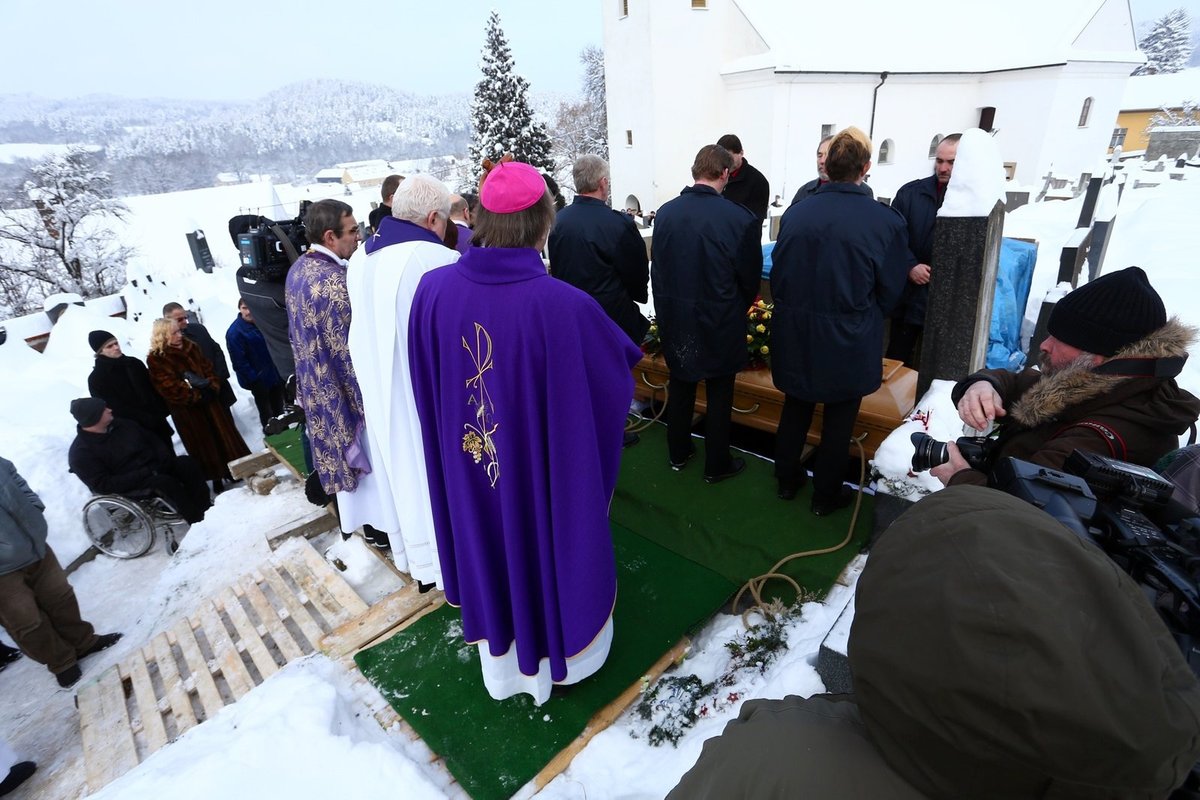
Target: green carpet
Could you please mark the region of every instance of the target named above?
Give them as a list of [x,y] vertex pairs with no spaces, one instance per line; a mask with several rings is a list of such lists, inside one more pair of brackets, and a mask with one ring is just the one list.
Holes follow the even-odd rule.
[[[641,443],[625,450],[616,492],[610,511],[611,520],[739,584],[768,571],[780,558],[794,552],[832,546],[844,539],[854,506],[824,518],[810,514],[811,485],[792,502],[778,500],[772,463],[747,453],[745,473],[713,486],[703,482],[704,441],[696,440],[698,452],[683,471],[676,472],[668,468],[665,426],[654,424],[641,433]],[[852,542],[839,552],[791,561],[782,571],[816,596],[824,596],[851,557],[858,552],[870,535],[873,498],[865,495]],[[787,603],[795,598],[788,584],[777,581],[767,586],[766,597],[780,596]]]
[[264,437],[264,441],[268,444],[301,475],[307,475],[307,470],[304,458],[300,435],[300,426],[289,428],[281,433],[271,436]]
[[591,717],[641,678],[645,671],[684,635],[705,622],[737,588],[734,583],[615,524],[612,528],[618,567],[618,598],[614,613],[614,641],[607,661],[601,671],[536,708],[527,694],[499,702],[491,700],[483,686],[476,647],[464,644],[458,610],[446,605],[386,641],[354,656],[359,668],[432,749],[442,756],[454,777],[475,800],[509,797],[582,732]]

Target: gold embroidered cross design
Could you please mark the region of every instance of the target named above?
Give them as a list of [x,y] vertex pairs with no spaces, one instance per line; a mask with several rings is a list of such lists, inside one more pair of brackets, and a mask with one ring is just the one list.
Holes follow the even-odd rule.
[[496,448],[492,435],[500,427],[492,418],[493,409],[483,374],[493,368],[492,353],[492,340],[489,333],[478,323],[474,323],[475,345],[474,351],[464,336],[461,343],[470,355],[477,372],[465,382],[466,388],[474,390],[467,405],[475,405],[475,424],[464,423],[463,451],[469,454],[477,464],[486,459],[485,471],[493,488],[499,480],[500,470]]

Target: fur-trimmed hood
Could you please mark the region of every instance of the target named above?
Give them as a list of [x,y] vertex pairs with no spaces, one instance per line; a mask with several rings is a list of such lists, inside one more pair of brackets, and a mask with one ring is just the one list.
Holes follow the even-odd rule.
[[[1145,381],[1162,379],[1098,374],[1088,367],[1072,366],[1051,375],[1047,375],[1030,388],[1010,410],[1012,420],[1027,428],[1034,428],[1054,420],[1066,409],[1108,394],[1129,381]],[[1123,359],[1138,360],[1186,357],[1189,349],[1196,341],[1198,334],[1197,328],[1185,324],[1173,316],[1164,326],[1119,351],[1105,363],[1115,362]]]

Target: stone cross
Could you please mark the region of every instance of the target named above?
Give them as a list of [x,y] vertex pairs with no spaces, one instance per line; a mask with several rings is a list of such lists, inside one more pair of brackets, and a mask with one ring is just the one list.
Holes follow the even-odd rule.
[[937,265],[931,278],[916,396],[922,398],[934,379],[957,380],[984,367],[989,338],[993,300],[1003,232],[1004,206],[998,201],[987,217],[938,217],[934,232],[932,263]]

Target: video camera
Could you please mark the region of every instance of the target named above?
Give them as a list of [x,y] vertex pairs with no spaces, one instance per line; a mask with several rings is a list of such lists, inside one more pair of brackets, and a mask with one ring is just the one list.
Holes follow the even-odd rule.
[[1200,675],[1200,586],[1200,518],[1171,501],[1174,485],[1150,469],[1076,449],[1068,458],[1062,471],[1007,457],[997,463],[989,479],[990,485],[1024,500],[1044,510],[1081,537],[1101,547],[1109,557],[1138,582],[1172,634],[1192,669]]
[[[284,280],[291,265],[309,247],[303,220],[311,201],[301,202],[299,213],[294,220],[278,222],[259,216],[241,215],[230,219],[230,229],[239,251],[242,268],[252,273],[251,278],[279,282]],[[236,227],[243,229],[235,232]]]

